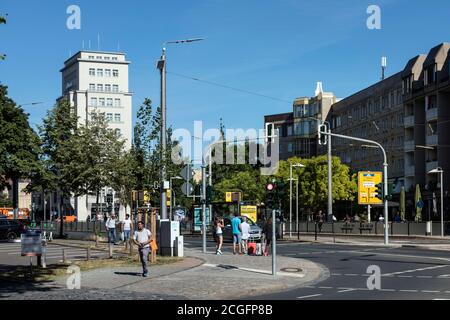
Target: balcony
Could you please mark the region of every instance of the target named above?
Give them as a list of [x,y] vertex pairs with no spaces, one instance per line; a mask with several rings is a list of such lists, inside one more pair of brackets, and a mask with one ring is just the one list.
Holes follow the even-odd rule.
[[432,135],[427,135],[426,138],[426,142],[427,146],[436,146],[438,143],[438,135],[436,134]]
[[404,142],[404,151],[407,152],[415,151],[415,141],[413,140],[408,140]]
[[414,115],[409,115],[411,116],[406,116],[404,119],[404,126],[407,127],[413,127],[414,125]]
[[426,171],[427,173],[432,170],[437,168],[438,166],[438,161],[430,161],[426,163]]
[[414,177],[415,175],[415,166],[413,165],[405,165],[405,176],[408,177]]
[[438,108],[434,108],[426,110],[426,120],[428,121],[432,120],[436,120],[438,116]]

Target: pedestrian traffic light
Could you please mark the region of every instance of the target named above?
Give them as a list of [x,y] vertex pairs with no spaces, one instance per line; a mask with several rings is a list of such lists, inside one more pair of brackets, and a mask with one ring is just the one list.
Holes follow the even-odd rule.
[[392,200],[395,187],[395,184],[393,183],[389,183],[388,186],[388,192],[386,196],[386,200]]
[[384,184],[382,183],[378,183],[380,184],[376,184],[376,198],[381,199],[379,200],[384,200]]

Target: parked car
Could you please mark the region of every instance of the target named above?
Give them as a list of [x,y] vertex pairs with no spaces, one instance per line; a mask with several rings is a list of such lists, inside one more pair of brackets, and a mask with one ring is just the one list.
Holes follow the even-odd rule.
[[[249,241],[253,242],[260,241],[262,238],[262,228],[261,228],[253,221],[249,218],[247,218],[247,222],[250,226],[249,237]],[[223,235],[224,241],[231,242],[233,241],[233,236],[232,232],[231,219],[234,217],[224,217],[224,226]],[[242,223],[243,218],[242,216],[237,217],[240,218],[240,219]]]
[[0,220],[0,240],[5,240],[12,241],[21,236],[21,234],[26,232],[26,226],[22,223],[17,220],[1,219]]

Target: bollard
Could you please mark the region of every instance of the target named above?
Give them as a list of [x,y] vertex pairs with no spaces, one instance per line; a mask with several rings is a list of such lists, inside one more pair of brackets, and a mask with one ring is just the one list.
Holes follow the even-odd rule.
[[109,242],[109,258],[112,259],[113,257],[113,248],[111,244],[111,242]]
[[87,261],[90,261],[91,252],[91,248],[89,247],[87,247],[87,252],[86,253],[87,257]]
[[66,263],[67,258],[66,257],[66,253],[65,249],[62,249],[63,263]]

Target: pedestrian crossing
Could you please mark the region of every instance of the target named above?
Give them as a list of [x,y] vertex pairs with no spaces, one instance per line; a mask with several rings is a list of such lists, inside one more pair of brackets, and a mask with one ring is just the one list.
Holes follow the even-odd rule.
[[[52,262],[63,260],[63,250],[67,260],[82,260],[86,259],[87,255],[87,250],[83,248],[68,247],[64,246],[56,245],[49,244],[46,248],[46,255],[47,261],[54,261]],[[2,258],[2,260],[8,260],[8,256],[12,259],[21,256],[21,243],[0,243],[0,255]],[[95,259],[107,256],[107,253],[102,251],[91,250],[90,257]]]

